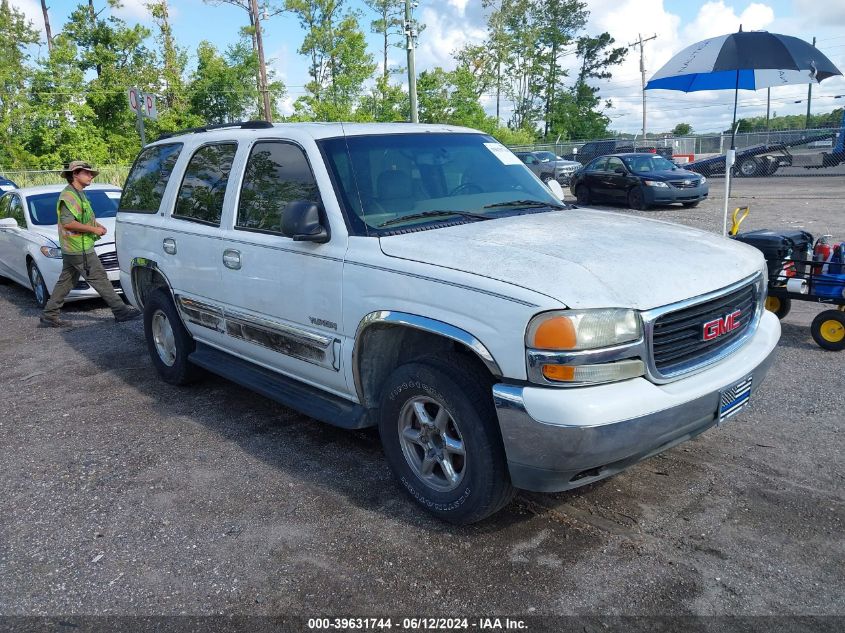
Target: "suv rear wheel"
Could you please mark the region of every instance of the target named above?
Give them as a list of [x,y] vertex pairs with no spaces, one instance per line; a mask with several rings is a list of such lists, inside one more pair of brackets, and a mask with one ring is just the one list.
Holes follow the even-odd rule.
[[195,348],[195,342],[182,323],[169,291],[164,288],[159,288],[150,295],[144,306],[144,330],[149,354],[158,373],[165,382],[176,385],[187,384],[196,380],[203,373],[200,368],[190,363],[188,358]]
[[505,455],[490,390],[471,365],[457,355],[446,358],[428,357],[398,367],[386,382],[381,401],[379,431],[387,460],[394,475],[415,502],[441,519],[457,524],[466,524],[479,521],[498,511],[512,499],[515,491],[510,482]]

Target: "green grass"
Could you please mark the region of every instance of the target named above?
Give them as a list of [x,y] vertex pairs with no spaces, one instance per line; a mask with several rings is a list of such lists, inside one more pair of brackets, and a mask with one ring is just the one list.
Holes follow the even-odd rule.
[[[24,187],[54,184],[65,184],[66,182],[58,172],[11,171],[0,171],[0,175],[13,181],[20,187]],[[107,166],[101,168],[101,173],[95,178],[94,183],[105,184],[110,184],[122,187],[128,173],[130,166]]]

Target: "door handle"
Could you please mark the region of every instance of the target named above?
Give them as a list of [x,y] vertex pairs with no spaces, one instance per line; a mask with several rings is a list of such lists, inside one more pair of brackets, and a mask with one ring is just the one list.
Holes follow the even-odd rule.
[[223,262],[226,267],[233,270],[239,270],[241,266],[240,252],[236,250],[232,249],[226,249],[223,253]]
[[177,253],[177,248],[176,241],[172,238],[165,238],[162,243],[163,248],[164,252],[168,254],[173,255]]

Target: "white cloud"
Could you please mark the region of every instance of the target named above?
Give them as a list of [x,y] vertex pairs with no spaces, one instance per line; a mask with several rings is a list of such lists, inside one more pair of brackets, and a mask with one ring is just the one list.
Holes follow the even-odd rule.
[[740,26],[746,31],[766,29],[774,20],[774,12],[772,8],[766,5],[754,3],[748,6],[741,14],[737,15],[734,8],[726,6],[722,1],[705,3],[700,9],[695,20],[687,25],[683,31],[684,39],[690,43],[717,36],[738,31]]
[[[436,66],[451,70],[455,65],[452,55],[465,45],[471,43],[480,43],[486,36],[486,29],[484,23],[480,18],[480,5],[474,15],[466,10],[467,3],[462,0],[441,1],[427,4],[420,14],[420,21],[426,25],[419,38],[416,59],[418,70],[430,69]],[[455,4],[463,4],[459,9]]]
[[114,14],[122,19],[131,20],[148,21],[151,17],[146,5],[146,0],[121,0],[122,7],[113,10]]
[[[40,33],[40,37],[46,40],[46,35],[44,25],[43,15],[40,4],[37,0],[11,0],[9,4],[12,7],[23,13],[26,19],[30,21],[32,26]],[[52,14],[51,16],[51,25],[53,31],[57,30],[52,24]]]

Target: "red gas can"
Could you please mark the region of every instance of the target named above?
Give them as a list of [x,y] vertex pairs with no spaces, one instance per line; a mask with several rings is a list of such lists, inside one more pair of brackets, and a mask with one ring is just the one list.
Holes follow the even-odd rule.
[[828,261],[832,253],[832,245],[829,244],[827,240],[831,237],[826,235],[819,238],[816,242],[813,253],[813,261],[818,263],[813,268],[813,274],[823,274],[826,270],[826,266],[822,265]]

